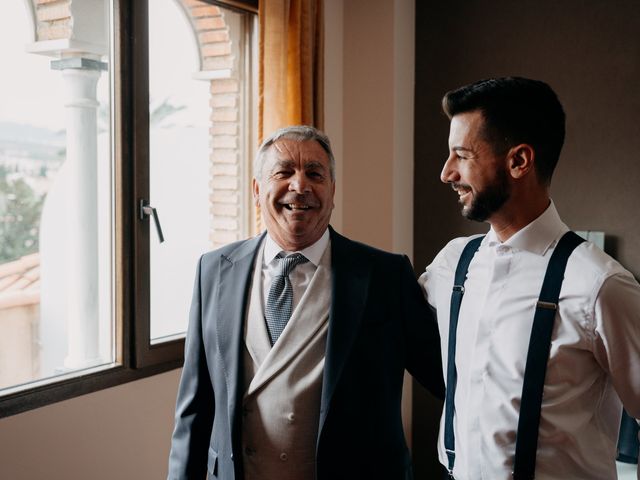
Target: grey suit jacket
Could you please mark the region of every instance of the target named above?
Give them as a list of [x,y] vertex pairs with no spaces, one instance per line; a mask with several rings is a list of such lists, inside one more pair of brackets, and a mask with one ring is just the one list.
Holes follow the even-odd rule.
[[[417,283],[407,257],[381,251],[345,238],[331,229],[332,300],[325,360],[318,434],[316,441],[317,480],[390,480],[411,478],[411,463],[403,432],[401,414],[401,397],[404,369],[408,371],[435,395],[442,399],[444,392],[437,325]],[[243,328],[253,264],[262,236],[226,246],[201,257],[197,272],[185,350],[185,361],[178,393],[175,428],[173,433],[168,476],[169,480],[204,479],[242,480],[243,476],[241,450],[242,356]]]

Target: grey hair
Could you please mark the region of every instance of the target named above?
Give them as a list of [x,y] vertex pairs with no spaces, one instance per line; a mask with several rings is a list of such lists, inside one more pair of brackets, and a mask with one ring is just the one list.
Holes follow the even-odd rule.
[[296,125],[294,126],[288,126],[277,130],[264,140],[259,148],[254,161],[253,170],[253,175],[256,180],[261,180],[265,157],[267,152],[276,141],[283,139],[292,140],[300,142],[307,141],[316,141],[323,149],[326,152],[330,162],[330,171],[331,179],[335,182],[335,159],[331,147],[330,141],[327,135],[321,131],[311,126],[303,125]]

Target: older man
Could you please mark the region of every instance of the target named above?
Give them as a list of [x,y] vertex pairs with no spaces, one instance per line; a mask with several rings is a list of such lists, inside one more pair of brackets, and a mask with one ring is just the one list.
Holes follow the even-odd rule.
[[640,417],[640,286],[629,272],[591,243],[583,241],[562,222],[548,191],[564,140],[565,115],[557,96],[545,82],[511,77],[479,81],[446,94],[442,104],[450,119],[449,154],[440,177],[457,192],[464,217],[490,223],[488,235],[454,239],[441,251],[420,279],[430,303],[436,309],[446,357],[447,384],[446,405],[441,424],[440,460],[457,480],[530,480],[612,480],[616,478],[615,455],[622,402],[632,415]]
[[218,479],[274,480],[405,479],[411,477],[411,464],[401,423],[401,391],[405,368],[436,395],[443,395],[438,331],[406,257],[387,253],[346,239],[329,227],[335,189],[334,162],[328,137],[313,128],[297,126],[279,130],[263,142],[257,155],[253,185],[254,200],[261,210],[266,233],[204,255],[199,262],[186,344],[185,363],[178,395],[175,426],[169,464],[169,480],[212,478]]

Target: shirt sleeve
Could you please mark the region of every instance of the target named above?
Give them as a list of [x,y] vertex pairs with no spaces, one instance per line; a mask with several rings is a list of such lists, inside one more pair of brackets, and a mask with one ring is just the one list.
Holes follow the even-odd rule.
[[425,270],[420,276],[418,280],[426,299],[431,307],[435,307],[434,282],[434,272],[437,268],[438,260],[442,256],[443,252],[441,251],[431,264],[428,265]]
[[615,274],[609,277],[603,283],[595,300],[594,315],[595,325],[594,350],[597,361],[610,376],[614,387],[628,413],[635,418],[640,418],[640,286],[629,272]]
[[448,276],[452,276],[462,251],[469,238],[465,237],[459,237],[450,241],[436,256],[421,275],[418,281],[430,306],[436,309],[437,288],[440,288],[438,277],[443,275]]

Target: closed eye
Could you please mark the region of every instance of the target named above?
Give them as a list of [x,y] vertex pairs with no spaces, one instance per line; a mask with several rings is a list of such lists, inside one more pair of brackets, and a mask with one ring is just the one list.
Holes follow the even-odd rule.
[[315,171],[309,171],[311,172],[307,172],[307,176],[313,179],[323,179],[324,177],[324,176],[321,172]]
[[293,172],[289,170],[280,170],[273,173],[272,176],[277,179],[287,178],[293,174]]
[[474,152],[471,150],[464,147],[455,147],[451,150],[456,157],[457,158],[461,160],[466,160],[471,158],[474,156]]

